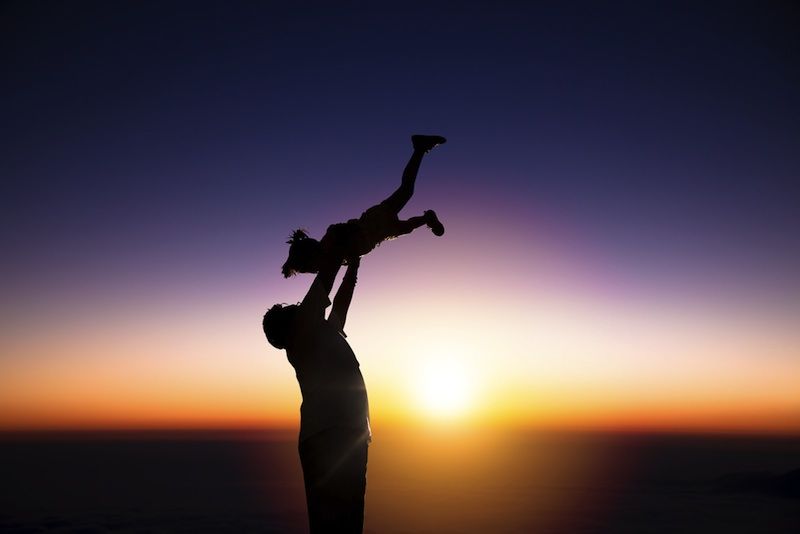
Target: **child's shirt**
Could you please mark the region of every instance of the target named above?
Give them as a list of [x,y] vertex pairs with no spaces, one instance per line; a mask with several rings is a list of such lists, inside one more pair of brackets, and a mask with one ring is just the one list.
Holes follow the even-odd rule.
[[334,254],[344,258],[359,256],[363,256],[371,251],[382,242],[396,236],[393,231],[397,218],[388,207],[379,204],[368,209],[357,219],[351,219],[346,222],[330,225],[321,241],[322,248],[324,254]]

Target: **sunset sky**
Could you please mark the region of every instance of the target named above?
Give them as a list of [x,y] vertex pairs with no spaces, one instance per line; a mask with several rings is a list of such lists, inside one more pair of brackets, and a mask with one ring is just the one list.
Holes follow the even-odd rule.
[[[435,208],[447,230],[441,239],[424,229],[381,246],[364,259],[346,330],[367,382],[374,427],[410,424],[509,425],[513,427],[800,433],[800,33],[800,11],[787,2],[740,5],[688,2],[660,9],[639,1],[603,7],[569,3],[433,3],[355,4],[347,8],[311,3],[17,3],[0,7],[3,70],[0,163],[3,178],[0,279],[0,429],[290,427],[298,425],[300,392],[284,353],[267,346],[260,324],[264,311],[275,302],[299,302],[312,279],[280,277],[290,232],[300,226],[319,238],[329,224],[355,217],[397,187],[413,133],[436,133],[450,140],[426,157],[407,216]],[[428,393],[448,375],[456,377],[453,406],[440,406]]]

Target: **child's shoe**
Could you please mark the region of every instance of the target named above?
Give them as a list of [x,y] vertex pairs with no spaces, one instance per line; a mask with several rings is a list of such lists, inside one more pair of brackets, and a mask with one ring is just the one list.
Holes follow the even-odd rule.
[[412,135],[412,144],[415,150],[420,150],[426,152],[428,152],[438,145],[446,143],[446,139],[441,136],[417,135]]
[[426,220],[426,224],[432,231],[434,235],[438,236],[442,236],[445,232],[444,227],[433,210],[427,210],[423,213]]

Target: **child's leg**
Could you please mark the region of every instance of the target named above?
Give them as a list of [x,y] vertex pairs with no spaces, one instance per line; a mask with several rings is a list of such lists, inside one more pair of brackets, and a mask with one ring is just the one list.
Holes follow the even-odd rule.
[[421,216],[413,217],[407,220],[398,220],[393,225],[392,236],[396,237],[410,233],[417,228],[425,225],[429,227],[435,235],[440,236],[444,234],[444,228],[433,210],[428,210]]
[[[392,213],[398,214],[407,203],[413,195],[415,183],[419,168],[425,151],[415,149],[405,168],[403,173],[400,187],[385,200],[381,203],[389,208]],[[409,233],[412,229],[403,233]]]
[[414,186],[423,155],[438,145],[445,143],[446,139],[440,136],[420,135],[415,135],[411,138],[414,151],[405,168],[403,173],[400,187],[391,195],[385,200],[381,204],[389,208],[394,215],[398,214],[411,198],[414,192]]
[[425,216],[415,216],[417,217],[412,217],[406,220],[397,220],[393,227],[393,237],[409,234],[414,230],[427,224],[427,220]]

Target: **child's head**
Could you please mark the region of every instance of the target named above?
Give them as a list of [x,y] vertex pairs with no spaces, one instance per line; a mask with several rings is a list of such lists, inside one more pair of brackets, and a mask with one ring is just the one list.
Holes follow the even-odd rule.
[[263,330],[269,343],[276,348],[281,349],[286,348],[287,338],[297,310],[297,305],[292,305],[276,304],[269,309],[265,314],[263,318],[262,325]]
[[290,244],[289,255],[287,260],[282,267],[282,272],[285,278],[287,278],[297,273],[315,273],[319,271],[319,259],[321,252],[321,247],[319,241],[308,236],[301,228],[294,231],[287,243]]

